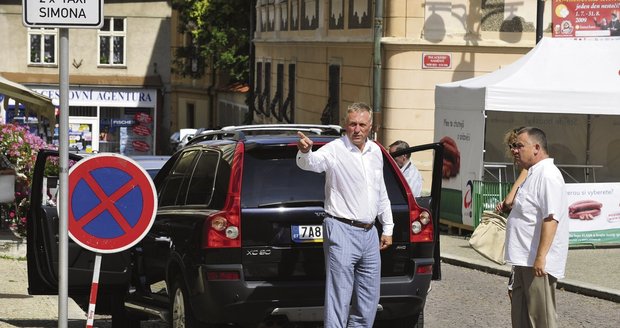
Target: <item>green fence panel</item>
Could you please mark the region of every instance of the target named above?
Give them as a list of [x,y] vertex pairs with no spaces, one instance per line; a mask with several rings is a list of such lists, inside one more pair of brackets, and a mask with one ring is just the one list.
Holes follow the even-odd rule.
[[474,228],[478,226],[481,218],[482,212],[486,210],[493,211],[498,203],[503,200],[510,190],[512,183],[503,183],[492,181],[485,181],[473,180],[473,195],[472,200]]
[[443,188],[442,190],[440,206],[441,219],[446,219],[453,222],[459,223],[463,223],[462,216],[462,194],[460,190],[449,189]]

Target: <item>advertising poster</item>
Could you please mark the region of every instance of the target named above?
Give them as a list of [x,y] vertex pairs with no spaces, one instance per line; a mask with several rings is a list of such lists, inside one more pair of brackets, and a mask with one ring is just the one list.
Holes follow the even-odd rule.
[[130,125],[121,130],[121,153],[128,156],[143,155],[149,155],[153,153],[153,118],[150,113],[142,112],[133,112],[126,110],[127,119],[131,121]]
[[435,132],[435,139],[444,144],[444,154],[441,211],[443,218],[460,223],[473,226],[473,197],[472,193],[473,181],[481,179],[483,154],[482,149],[484,126],[484,119],[481,112],[475,111],[440,111],[436,113]]
[[582,183],[576,184],[568,183],[566,186],[568,195],[569,213],[570,222],[569,225],[569,242],[571,245],[580,244],[616,244],[620,243],[620,183]]
[[553,37],[620,37],[620,23],[619,19],[620,11],[620,0],[595,0],[585,1],[563,0],[553,0],[552,11]]

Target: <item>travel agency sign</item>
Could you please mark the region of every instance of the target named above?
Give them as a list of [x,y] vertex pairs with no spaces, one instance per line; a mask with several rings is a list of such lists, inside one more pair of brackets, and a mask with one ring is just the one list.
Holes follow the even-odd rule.
[[23,16],[23,24],[28,27],[78,28],[100,28],[103,24],[103,10],[104,0],[22,0]]

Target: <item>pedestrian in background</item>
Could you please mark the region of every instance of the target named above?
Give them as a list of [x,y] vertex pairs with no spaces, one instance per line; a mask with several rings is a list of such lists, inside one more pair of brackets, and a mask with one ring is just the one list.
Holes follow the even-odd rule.
[[[507,151],[507,156],[512,158],[514,165],[519,168],[519,174],[512,186],[509,192],[503,200],[497,204],[495,209],[498,214],[504,213],[504,215],[508,214],[512,208],[516,192],[527,176],[527,169],[521,168],[517,162],[512,150],[517,146],[517,133],[522,127],[508,131],[504,136],[504,141]],[[512,301],[512,289],[514,281],[514,268],[511,268],[511,272],[508,283],[508,295],[510,300]]]
[[[297,164],[300,168],[309,171],[326,173],[324,209],[327,215],[323,223],[323,241],[326,269],[326,277],[324,315],[324,328],[365,327],[369,328],[373,326],[379,300],[381,260],[379,251],[386,249],[392,244],[393,220],[390,203],[383,176],[383,158],[380,146],[367,138],[372,127],[372,111],[368,105],[361,103],[353,103],[348,109],[345,121],[346,135],[328,143],[316,151],[312,151],[313,141],[299,131]],[[383,231],[380,240],[375,225],[375,217],[381,222]]]
[[506,262],[514,266],[514,280],[511,307],[512,327],[557,327],[557,318],[555,292],[557,280],[564,277],[568,248],[568,205],[564,180],[560,171],[548,155],[546,134],[541,130],[533,127],[524,127],[517,132],[517,141],[512,150],[515,158],[520,167],[528,170],[527,177],[517,191],[507,222],[505,253]]
[[512,150],[516,148],[517,142],[517,132],[524,127],[518,127],[520,128],[513,129],[507,132],[504,136],[504,141],[508,153],[507,155],[512,158],[513,163],[519,170],[519,174],[517,178],[513,184],[509,192],[506,196],[501,202],[497,204],[496,208],[496,212],[501,213],[509,213],[512,208],[516,192],[527,176],[527,169],[520,167],[516,159],[515,154]]
[[[410,153],[394,157],[395,161],[399,167],[403,175],[406,179],[410,187],[414,197],[418,197],[421,196],[422,187],[423,183],[423,179],[419,171],[410,159],[411,154]],[[402,140],[398,140],[389,145],[389,152],[392,153],[397,152],[395,151],[406,149],[410,147],[408,143]]]

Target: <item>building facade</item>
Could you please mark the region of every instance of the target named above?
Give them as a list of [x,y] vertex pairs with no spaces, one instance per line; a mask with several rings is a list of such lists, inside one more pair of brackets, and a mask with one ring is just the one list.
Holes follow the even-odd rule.
[[[210,124],[210,97],[206,91],[209,76],[202,78],[186,78],[174,73],[173,59],[176,48],[184,44],[186,38],[178,33],[176,17],[169,0],[105,0],[103,9],[104,23],[100,29],[68,29],[69,41],[69,139],[72,149],[87,152],[114,152],[130,155],[160,154],[169,152],[169,136],[178,129],[189,126],[205,126]],[[0,43],[0,70],[0,74],[9,80],[20,83],[57,102],[59,97],[59,45],[60,41],[59,28],[29,28],[22,25],[22,0],[8,0],[0,4],[0,30],[6,31]],[[3,120],[11,123],[17,118],[28,117],[28,113],[19,112],[19,104],[7,103]],[[45,133],[50,141],[57,142],[57,129],[49,128]]]
[[[349,103],[361,101],[374,106],[377,140],[386,146],[399,138],[413,145],[433,142],[435,85],[464,79],[491,72],[513,62],[529,51],[535,44],[536,1],[512,3],[504,0],[452,0],[437,2],[414,0],[389,1],[378,0],[257,0],[256,8],[255,57],[253,89],[254,95],[254,121],[260,123],[279,122],[344,124],[343,117]],[[415,158],[415,163],[425,176],[430,173],[430,158]],[[544,18],[545,26],[550,24],[549,3],[547,1]],[[432,181],[427,175],[425,181]]]

